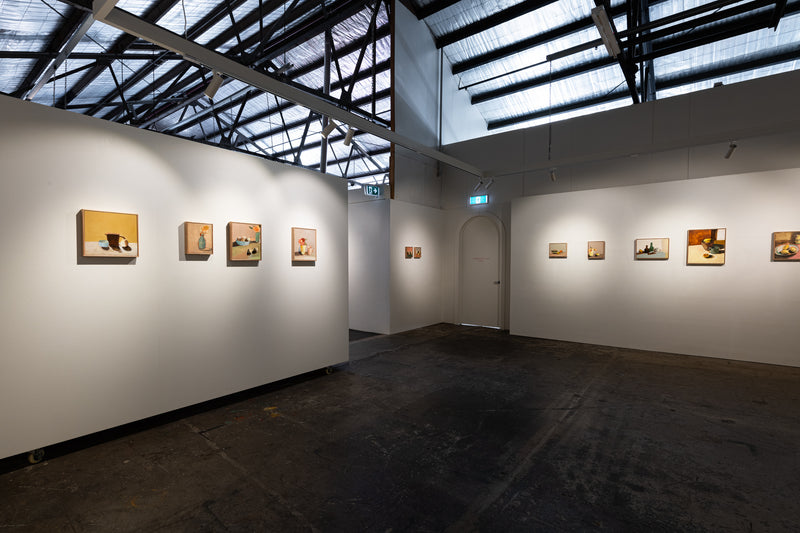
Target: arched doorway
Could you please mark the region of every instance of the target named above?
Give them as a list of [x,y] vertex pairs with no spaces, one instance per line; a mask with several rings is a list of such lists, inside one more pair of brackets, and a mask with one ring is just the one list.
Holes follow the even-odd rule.
[[461,229],[459,260],[459,322],[463,324],[501,328],[501,304],[502,240],[500,222],[489,216],[477,216],[468,220]]

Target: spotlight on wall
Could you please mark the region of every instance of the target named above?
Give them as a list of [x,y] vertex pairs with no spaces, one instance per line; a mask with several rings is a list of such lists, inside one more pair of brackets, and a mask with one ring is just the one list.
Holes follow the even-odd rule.
[[550,169],[549,173],[550,179],[553,182],[557,181],[556,180],[556,169]]
[[321,133],[323,138],[326,138],[336,129],[337,125],[333,119],[327,119],[329,120],[327,125],[323,128]]
[[609,18],[604,6],[600,5],[591,10],[591,16],[600,34],[601,39],[611,57],[616,58],[621,52],[620,45],[614,32]]
[[482,179],[479,179],[478,183],[474,186],[473,191],[473,192],[477,192],[483,185],[483,183]]
[[728,149],[725,155],[724,156],[725,159],[730,159],[736,149],[737,149],[738,145],[734,142],[730,142]]
[[355,133],[354,129],[350,127],[349,126],[343,142],[344,146],[350,146],[352,142],[353,137]]
[[492,177],[490,177],[483,187],[487,190],[491,188],[493,186],[494,182],[494,178]]
[[214,71],[211,80],[207,86],[204,91],[204,95],[208,97],[209,99],[213,99],[217,92],[221,86],[223,80],[221,76],[218,72]]

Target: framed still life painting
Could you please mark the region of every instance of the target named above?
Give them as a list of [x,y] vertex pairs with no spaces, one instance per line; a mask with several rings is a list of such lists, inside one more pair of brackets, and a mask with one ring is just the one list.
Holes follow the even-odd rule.
[[81,213],[82,233],[82,257],[123,257],[134,258],[139,256],[138,223],[138,215],[122,213],[89,210],[83,209]]
[[665,260],[669,258],[669,238],[653,238],[649,239],[635,239],[635,260]]
[[796,231],[792,231],[776,232],[772,234],[772,243],[771,248],[773,261],[800,261],[800,230]]
[[725,261],[726,228],[717,228],[715,229],[708,229],[688,230],[687,239],[687,265],[724,265]]
[[228,227],[228,242],[229,259],[232,261],[260,261],[262,257],[261,224],[233,222],[229,222]]
[[413,257],[413,247],[409,246],[408,246],[404,248],[405,255],[405,259],[412,259]]
[[605,241],[588,241],[588,246],[587,255],[588,259],[593,260],[605,259]]
[[316,229],[291,227],[292,251],[292,261],[304,261],[313,262],[317,260],[317,248]]
[[549,243],[549,258],[567,258],[567,243]]
[[184,222],[184,228],[185,254],[190,255],[213,255],[213,224],[208,223],[188,222]]

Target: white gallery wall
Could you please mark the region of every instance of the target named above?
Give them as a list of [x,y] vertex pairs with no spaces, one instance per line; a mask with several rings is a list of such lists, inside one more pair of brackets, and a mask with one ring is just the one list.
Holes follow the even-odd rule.
[[[464,223],[474,214],[487,213],[497,217],[507,229],[512,225],[512,205],[517,199],[561,195],[566,198],[585,190],[608,190],[607,195],[630,186],[752,173],[800,168],[800,108],[795,103],[800,71],[784,74],[591,115],[557,123],[499,134],[445,146],[443,151],[490,171],[495,181],[489,190],[479,188],[478,193],[488,193],[489,205],[478,208],[466,207],[479,178],[447,166],[441,166],[442,191],[439,203],[446,213],[447,237],[443,294],[444,321],[458,322],[459,281],[457,236]],[[501,280],[505,287],[505,317],[512,315],[511,296],[517,289],[507,277]],[[732,141],[739,146],[731,158],[723,158]],[[515,245],[509,241],[506,251],[508,260]],[[555,172],[554,179],[549,175],[552,168]]]
[[[800,221],[790,203],[800,194],[800,169],[794,169],[519,198],[513,201],[511,216],[511,290],[510,331],[514,334],[614,346],[796,366],[800,366],[800,353],[795,336],[800,298],[796,283],[800,277],[800,263],[772,262],[771,232],[800,230]],[[720,266],[686,265],[687,230],[726,227],[726,262]],[[634,239],[670,238],[669,260],[661,261],[634,260]],[[587,260],[587,241],[605,240],[606,260]],[[548,258],[548,244],[554,242],[568,242],[567,258]]]
[[[0,243],[6,252],[0,266],[3,320],[0,324],[0,457],[5,457],[348,360],[347,317],[347,206],[344,181],[239,154],[0,96],[0,160],[4,161],[0,189]],[[81,209],[136,213],[139,217],[140,256],[134,260],[85,259],[78,256],[78,216]],[[226,224],[231,221],[262,224],[263,260],[256,264],[229,264],[226,252]],[[184,221],[214,223],[214,255],[200,261],[182,254]],[[317,228],[318,259],[314,265],[292,266],[290,227]]]
[[[389,257],[391,274],[390,285],[391,332],[395,333],[442,322],[442,302],[441,298],[444,225],[444,212],[438,209],[394,200],[390,205],[390,220],[391,228]],[[405,247],[420,247],[422,253],[419,259],[405,257]]]
[[[373,201],[360,201],[349,205],[348,233],[349,237],[349,327],[356,330],[386,334],[391,332],[390,313],[390,200],[375,200]],[[356,199],[365,198],[361,192],[357,191]]]

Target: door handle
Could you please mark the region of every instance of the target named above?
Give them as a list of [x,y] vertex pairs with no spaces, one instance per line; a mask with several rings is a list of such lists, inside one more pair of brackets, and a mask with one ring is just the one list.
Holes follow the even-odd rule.
[[501,283],[501,281],[499,280],[497,281],[495,281],[494,284],[496,285],[500,285]]

